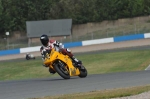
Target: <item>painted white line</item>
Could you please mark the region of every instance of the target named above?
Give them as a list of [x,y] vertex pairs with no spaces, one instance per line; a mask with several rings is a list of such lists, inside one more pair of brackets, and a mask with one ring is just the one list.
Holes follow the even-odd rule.
[[146,70],[150,70],[150,65],[145,69]]

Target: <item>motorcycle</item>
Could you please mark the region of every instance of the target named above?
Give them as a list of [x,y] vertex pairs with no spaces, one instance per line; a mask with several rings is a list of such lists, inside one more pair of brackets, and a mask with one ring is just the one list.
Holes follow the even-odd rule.
[[55,47],[53,48],[52,49],[48,54],[47,52],[43,61],[44,65],[48,66],[49,68],[50,69],[51,69],[59,74],[62,78],[66,79],[70,79],[70,77],[75,76],[80,76],[78,77],[83,78],[87,76],[87,70],[81,63],[81,66],[79,67],[75,66],[75,64],[69,56],[67,55],[62,54],[60,50],[57,46],[53,46]]
[[35,59],[35,56],[32,54],[26,53],[26,60]]

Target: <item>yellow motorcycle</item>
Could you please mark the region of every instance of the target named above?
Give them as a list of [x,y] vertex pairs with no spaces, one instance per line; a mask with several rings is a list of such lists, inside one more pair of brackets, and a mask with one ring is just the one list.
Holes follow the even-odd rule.
[[81,63],[81,66],[80,67],[76,66],[76,65],[68,55],[66,55],[62,54],[58,47],[56,46],[48,53],[46,53],[44,61],[44,65],[48,66],[49,68],[50,69],[51,69],[59,74],[62,78],[66,79],[70,79],[70,77],[75,76],[80,76],[78,77],[83,78],[87,76],[87,70]]

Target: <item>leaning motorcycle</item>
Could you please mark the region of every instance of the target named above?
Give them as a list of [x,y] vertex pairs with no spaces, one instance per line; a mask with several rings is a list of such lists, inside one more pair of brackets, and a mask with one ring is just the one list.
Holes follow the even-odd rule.
[[80,76],[78,77],[83,78],[87,76],[87,70],[81,63],[81,66],[79,67],[75,66],[75,64],[69,56],[67,55],[62,54],[58,47],[56,46],[53,47],[55,48],[52,48],[51,52],[47,53],[46,53],[44,61],[43,60],[44,65],[48,66],[51,69],[58,73],[62,78],[66,79],[70,79],[70,77],[75,76]]

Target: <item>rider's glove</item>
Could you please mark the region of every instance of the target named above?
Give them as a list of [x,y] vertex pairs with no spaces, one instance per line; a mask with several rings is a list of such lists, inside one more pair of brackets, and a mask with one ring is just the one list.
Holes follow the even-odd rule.
[[59,44],[61,44],[57,41],[55,41],[54,45],[58,47],[59,47]]
[[61,43],[59,43],[59,47],[62,48],[64,48],[64,45]]

